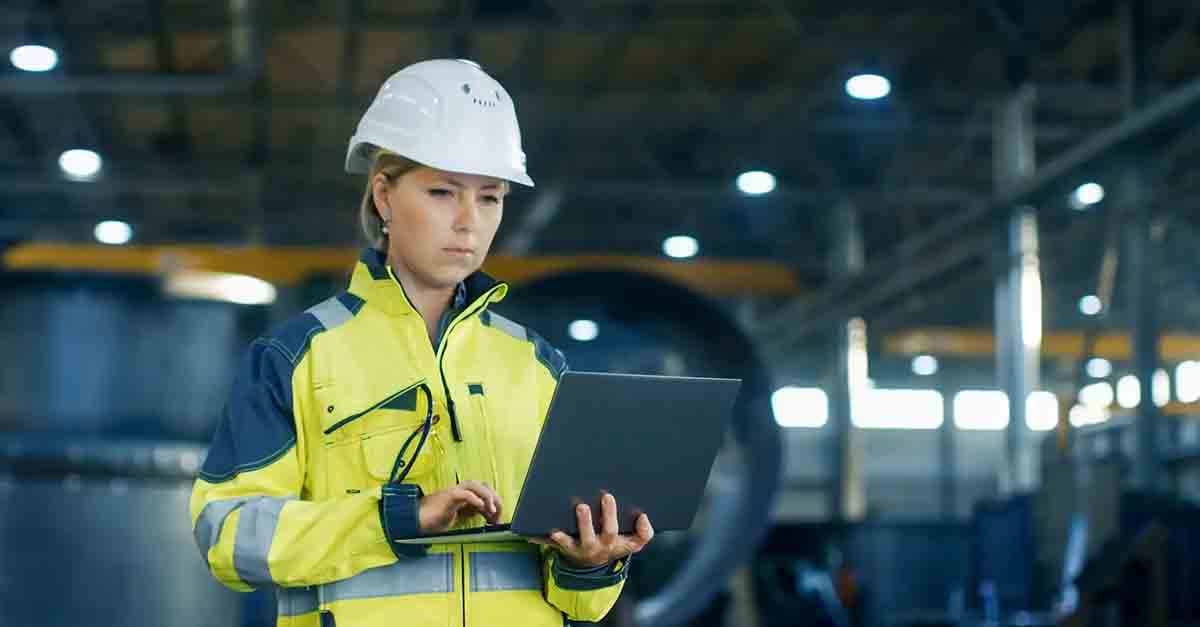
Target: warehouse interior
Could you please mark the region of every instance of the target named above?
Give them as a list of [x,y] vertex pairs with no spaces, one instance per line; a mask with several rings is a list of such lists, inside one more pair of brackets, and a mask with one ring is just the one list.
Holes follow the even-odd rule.
[[497,79],[514,99],[534,189],[514,188],[484,270],[513,287],[497,310],[537,331],[578,370],[744,379],[741,393],[692,529],[662,534],[632,563],[628,586],[603,624],[626,626],[1200,626],[1200,256],[1200,57],[1200,3],[1183,0],[994,0],[821,3],[810,0],[291,0],[97,0],[13,0],[0,13],[0,343],[8,357],[0,369],[0,620],[13,625],[276,625],[274,591],[232,592],[214,581],[194,543],[187,503],[245,347],[269,328],[342,290],[364,243],[357,217],[364,181],[343,171],[348,139],[385,78],[423,59],[467,59]]

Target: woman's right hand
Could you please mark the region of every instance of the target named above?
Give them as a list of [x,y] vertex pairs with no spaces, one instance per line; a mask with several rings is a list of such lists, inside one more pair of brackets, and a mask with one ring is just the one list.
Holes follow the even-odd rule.
[[422,497],[420,504],[419,520],[421,533],[425,535],[437,534],[446,531],[463,519],[477,514],[483,515],[488,522],[494,524],[499,522],[502,509],[502,504],[498,495],[493,488],[484,483],[473,481],[465,481],[454,487]]

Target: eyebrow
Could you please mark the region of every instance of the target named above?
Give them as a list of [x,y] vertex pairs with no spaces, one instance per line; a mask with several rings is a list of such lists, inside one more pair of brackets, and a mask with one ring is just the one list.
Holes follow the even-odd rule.
[[[467,186],[459,181],[451,177],[443,177],[443,180],[450,185],[460,189],[461,189]],[[484,190],[491,189],[500,189],[500,183],[493,183],[491,184],[485,185],[480,188]]]

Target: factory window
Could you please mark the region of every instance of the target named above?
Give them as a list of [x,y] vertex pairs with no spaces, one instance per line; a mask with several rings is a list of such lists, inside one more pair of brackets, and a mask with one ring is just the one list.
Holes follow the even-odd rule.
[[829,406],[827,394],[820,388],[785,386],[772,393],[771,402],[775,420],[780,426],[789,427],[818,428],[824,426],[828,420]]
[[1176,392],[1178,400],[1185,403],[1191,403],[1200,401],[1200,361],[1184,361],[1178,365],[1175,371],[1175,378]]
[[953,403],[954,425],[961,429],[968,430],[1003,430],[1008,424],[1010,419],[1007,393],[996,390],[962,390],[955,395]]
[[895,389],[865,389],[853,400],[852,421],[856,427],[867,429],[935,429],[940,427],[944,418],[943,396],[934,390]]
[[1048,431],[1054,429],[1057,425],[1059,409],[1059,403],[1057,398],[1053,393],[1046,391],[1035,391],[1028,396],[1026,406],[1026,423],[1028,428],[1034,431]]

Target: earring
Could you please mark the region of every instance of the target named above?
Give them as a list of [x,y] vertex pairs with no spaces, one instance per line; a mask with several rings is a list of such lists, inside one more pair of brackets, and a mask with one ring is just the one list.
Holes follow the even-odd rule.
[[387,235],[389,234],[389,229],[388,224],[390,221],[385,220],[383,224],[381,226],[381,230],[382,234]]

